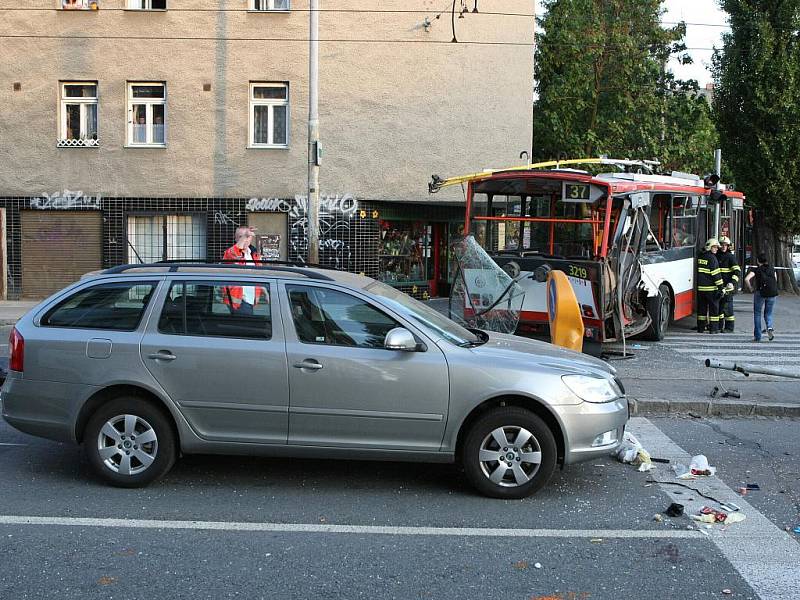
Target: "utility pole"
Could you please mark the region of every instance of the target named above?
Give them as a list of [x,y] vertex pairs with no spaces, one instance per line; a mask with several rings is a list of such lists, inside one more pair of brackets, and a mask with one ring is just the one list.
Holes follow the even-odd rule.
[[308,179],[307,214],[308,262],[312,264],[319,264],[319,166],[320,160],[318,98],[319,86],[319,0],[310,0],[309,23],[309,110],[308,133]]
[[[714,237],[719,237],[720,235],[721,207],[718,201],[715,205],[714,214]],[[721,179],[721,149],[716,149],[714,154],[715,162],[715,174]],[[721,190],[721,183],[718,181],[714,189]]]

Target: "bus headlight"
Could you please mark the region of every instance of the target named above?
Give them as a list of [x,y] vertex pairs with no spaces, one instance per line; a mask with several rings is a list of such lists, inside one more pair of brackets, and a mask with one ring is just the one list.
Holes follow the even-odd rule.
[[606,378],[582,375],[563,375],[562,380],[569,390],[584,401],[594,403],[603,403],[612,401],[621,396],[621,392],[617,386],[613,381]]

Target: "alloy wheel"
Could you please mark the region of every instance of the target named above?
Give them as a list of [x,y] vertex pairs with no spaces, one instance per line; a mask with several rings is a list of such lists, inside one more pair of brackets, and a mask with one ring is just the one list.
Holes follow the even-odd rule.
[[536,438],[531,432],[524,428],[516,426],[503,426],[495,429],[488,434],[481,443],[478,458],[482,472],[493,483],[502,487],[516,487],[527,484],[537,473],[542,461],[541,448]]
[[156,459],[158,448],[158,441],[156,433],[152,426],[144,419],[135,415],[127,414],[121,414],[109,419],[100,430],[97,441],[97,448],[98,454],[104,465],[113,472],[121,475],[132,476],[141,473],[150,467]]

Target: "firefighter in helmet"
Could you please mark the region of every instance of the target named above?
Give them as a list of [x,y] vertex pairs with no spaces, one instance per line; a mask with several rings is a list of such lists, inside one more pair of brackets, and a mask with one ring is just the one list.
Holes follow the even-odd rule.
[[697,262],[697,330],[701,332],[708,330],[711,334],[720,332],[719,299],[722,295],[723,281],[716,255],[720,245],[716,238],[710,238],[706,243],[705,247],[698,257]]
[[725,236],[719,237],[720,251],[716,254],[723,281],[723,288],[724,294],[720,301],[720,330],[724,332],[734,333],[735,319],[733,305],[733,297],[738,289],[739,285],[741,270],[734,254],[734,249],[730,239]]

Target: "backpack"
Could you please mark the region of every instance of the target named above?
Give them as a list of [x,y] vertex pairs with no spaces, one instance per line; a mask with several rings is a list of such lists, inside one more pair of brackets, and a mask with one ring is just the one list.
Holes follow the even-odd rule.
[[774,297],[778,295],[777,282],[774,269],[768,265],[763,265],[758,267],[757,272],[758,291],[762,297],[766,298],[770,297]]

